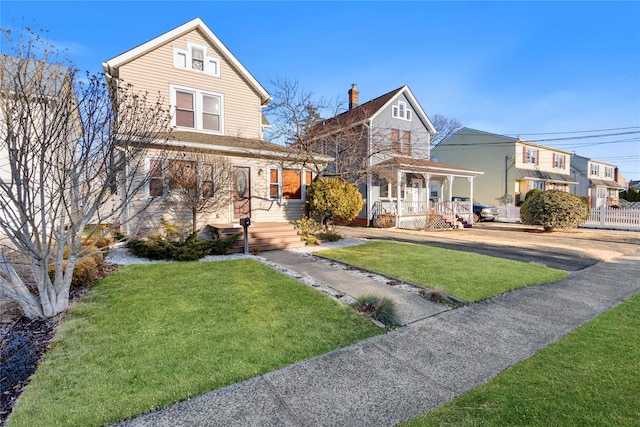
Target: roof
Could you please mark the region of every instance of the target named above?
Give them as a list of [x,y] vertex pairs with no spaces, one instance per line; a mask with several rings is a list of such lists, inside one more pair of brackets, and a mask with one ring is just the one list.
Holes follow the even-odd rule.
[[591,185],[598,187],[604,187],[620,189],[624,189],[625,187],[617,182],[611,180],[589,179]]
[[425,159],[419,159],[408,157],[393,157],[374,165],[374,167],[387,167],[410,170],[418,172],[425,172],[448,173],[460,174],[476,176],[484,174],[484,172],[474,170]]
[[521,178],[539,181],[543,181],[555,183],[570,184],[577,184],[570,175],[561,174],[555,173],[550,173],[537,170],[523,169],[519,168],[515,168],[516,172],[520,175]]
[[[345,112],[341,113],[318,124],[314,127],[325,129],[329,132],[335,131],[343,126],[350,126],[361,123],[376,116],[382,110],[394,99],[403,92],[407,94],[419,115],[425,123],[431,134],[437,133],[437,131],[424,111],[416,99],[411,92],[408,86],[405,85],[357,106]],[[317,134],[323,134],[322,129]]]
[[[199,149],[233,155],[244,156],[252,156],[261,155],[267,157],[289,157],[296,158],[300,157],[288,147],[258,139],[245,138],[230,136],[210,134],[198,132],[180,131],[174,131],[166,135],[169,146],[181,147],[191,149]],[[313,154],[313,160],[321,163],[333,160],[330,156],[317,154]]]
[[158,47],[167,43],[172,40],[196,29],[200,30],[206,37],[240,73],[249,84],[260,96],[262,101],[262,105],[266,105],[272,98],[263,87],[220,40],[216,36],[204,23],[200,18],[196,18],[176,28],[119,55],[103,63],[103,67],[106,73],[110,75],[117,75],[117,69],[121,66],[141,56]]
[[[495,144],[518,143],[561,153],[569,155],[573,155],[573,152],[549,146],[544,145],[514,137],[483,131],[465,127],[463,127],[447,138],[439,143],[434,149],[441,145],[469,145],[468,141],[461,144],[451,143],[453,144],[447,142],[456,136],[472,135],[476,134],[504,139],[507,141],[496,141]],[[486,141],[482,144],[488,144]],[[489,144],[493,144],[493,142],[489,142]]]

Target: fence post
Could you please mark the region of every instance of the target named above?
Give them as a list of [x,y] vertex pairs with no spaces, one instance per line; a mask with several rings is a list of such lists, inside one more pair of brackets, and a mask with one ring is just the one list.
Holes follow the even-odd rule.
[[606,208],[605,204],[604,206],[603,204],[601,207],[600,205],[600,226],[604,228],[605,224]]

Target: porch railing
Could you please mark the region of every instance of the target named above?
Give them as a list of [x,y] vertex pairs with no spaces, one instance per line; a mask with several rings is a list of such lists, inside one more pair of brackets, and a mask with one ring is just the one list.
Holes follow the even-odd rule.
[[444,202],[429,202],[427,210],[427,203],[423,201],[400,201],[400,210],[398,211],[396,201],[376,201],[373,206],[372,211],[372,216],[383,214],[390,214],[395,216],[399,215],[403,217],[418,216],[425,216],[430,213],[434,213],[443,217],[452,224],[455,224],[458,218],[461,218],[468,221],[471,207],[471,202],[450,201]]

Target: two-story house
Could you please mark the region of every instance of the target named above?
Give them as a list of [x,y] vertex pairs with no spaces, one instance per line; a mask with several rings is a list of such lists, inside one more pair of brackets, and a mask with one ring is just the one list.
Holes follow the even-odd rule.
[[[302,217],[304,210],[304,189],[314,177],[314,173],[295,161],[286,147],[263,141],[263,130],[267,123],[261,111],[272,99],[265,89],[231,52],[201,20],[197,18],[115,57],[103,63],[103,68],[108,80],[115,79],[131,85],[134,89],[153,94],[158,93],[171,113],[170,153],[165,157],[157,156],[158,151],[151,150],[146,154],[150,181],[145,193],[140,195],[140,204],[151,199],[159,207],[144,219],[143,228],[157,226],[160,216],[172,213],[162,207],[171,196],[171,191],[177,183],[171,182],[171,168],[194,167],[204,182],[211,179],[212,168],[203,160],[190,160],[195,152],[223,156],[228,159],[233,168],[232,196],[228,205],[215,211],[204,213],[198,221],[198,228],[213,224],[237,225],[240,219],[250,217],[253,225],[261,223],[286,223]],[[314,159],[321,164],[330,161],[330,157],[318,155]],[[135,202],[130,209],[135,212]]]
[[619,206],[619,192],[624,190],[624,186],[619,183],[619,170],[615,165],[577,155],[573,155],[570,160],[571,170],[571,175],[578,183],[572,192],[579,196],[584,196],[589,198],[591,208],[597,208],[603,206]]
[[[376,225],[376,214],[394,214],[396,226],[404,228],[425,228],[430,213],[452,214],[451,208],[439,202],[451,202],[453,183],[459,181],[472,195],[474,190],[474,178],[483,173],[476,170],[433,161],[430,156],[430,139],[437,132],[429,118],[407,85],[359,105],[359,89],[354,84],[349,91],[349,110],[315,125],[313,131],[318,137],[326,140],[324,153],[337,159],[327,167],[326,174],[339,173],[345,166],[352,180],[357,182],[366,204],[355,222],[364,225]],[[356,161],[351,158],[346,166],[341,155],[345,144],[360,147]],[[431,200],[431,187],[449,189],[448,195],[442,200]],[[472,222],[471,214],[468,210],[464,212],[466,221]],[[355,171],[361,164],[359,177]]]
[[[535,189],[546,190],[553,189],[568,192],[578,183],[572,178],[570,171],[570,162],[571,152],[511,137],[463,127],[432,149],[432,156],[440,160],[483,171],[483,175],[479,176],[476,181],[474,197],[481,204],[521,204],[528,191]],[[453,186],[456,194],[464,195],[465,187]]]

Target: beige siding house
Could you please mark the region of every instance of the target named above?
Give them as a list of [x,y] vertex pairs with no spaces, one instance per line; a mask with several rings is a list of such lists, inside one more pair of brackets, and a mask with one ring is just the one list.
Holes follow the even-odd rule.
[[574,194],[579,196],[588,197],[592,208],[598,208],[604,206],[618,206],[619,202],[619,192],[625,189],[624,185],[619,183],[620,177],[619,170],[615,165],[597,160],[577,155],[571,156],[571,174],[578,184],[573,190]]
[[[134,89],[160,95],[171,114],[170,154],[160,160],[157,152],[149,151],[147,162],[152,178],[144,194],[140,194],[138,201],[139,207],[151,199],[153,207],[133,228],[148,229],[157,225],[161,216],[178,222],[183,213],[168,210],[172,183],[163,171],[180,166],[195,152],[223,156],[228,159],[233,168],[232,201],[222,209],[200,215],[197,226],[238,224],[241,218],[251,217],[252,224],[267,223],[287,223],[303,216],[305,187],[314,177],[311,171],[301,166],[283,146],[263,141],[263,132],[266,122],[261,110],[271,101],[271,96],[241,63],[201,20],[197,18],[103,63],[106,79],[116,79],[123,83],[132,85]],[[315,160],[322,165],[331,159],[326,156],[318,156]],[[205,165],[198,164],[198,171],[206,170]],[[130,212],[135,213],[136,203],[130,207]]]
[[[571,152],[511,137],[468,128],[462,128],[432,149],[432,158],[445,162],[476,169],[485,173],[476,178],[474,190],[474,199],[481,204],[518,204],[523,201],[527,192],[535,188],[542,190],[554,189],[568,192],[577,184],[570,174],[570,164]],[[453,182],[453,191],[456,195],[467,196],[464,186],[458,186]]]

